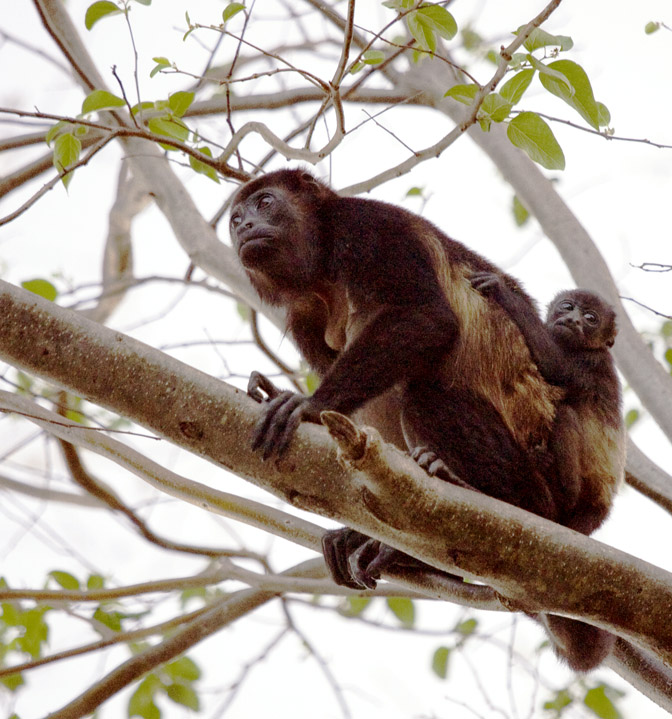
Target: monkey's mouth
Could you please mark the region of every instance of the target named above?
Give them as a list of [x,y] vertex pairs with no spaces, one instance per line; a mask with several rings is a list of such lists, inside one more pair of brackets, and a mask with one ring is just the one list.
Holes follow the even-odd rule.
[[561,320],[555,323],[556,330],[562,331],[566,333],[575,334],[582,334],[582,329],[575,324],[565,322]]
[[247,237],[242,240],[238,250],[241,261],[244,266],[256,265],[272,249],[273,243],[273,238],[269,235],[259,235]]

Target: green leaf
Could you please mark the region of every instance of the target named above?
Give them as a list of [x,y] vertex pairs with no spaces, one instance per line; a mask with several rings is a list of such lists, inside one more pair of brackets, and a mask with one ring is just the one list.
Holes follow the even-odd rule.
[[320,379],[318,375],[311,371],[305,374],[305,383],[307,392],[310,396],[316,391],[320,384]]
[[50,301],[54,301],[58,295],[58,292],[55,286],[49,281],[42,279],[35,279],[22,282],[21,286],[25,289]]
[[417,42],[419,47],[425,50],[432,52],[436,51],[436,38],[434,33],[429,25],[423,21],[422,17],[418,17],[418,10],[406,16],[406,23],[412,36]]
[[167,58],[163,57],[154,57],[153,60],[157,63],[154,68],[150,72],[150,78],[154,77],[157,73],[166,68],[171,67],[171,62]]
[[571,85],[572,92],[568,92],[564,83],[556,81],[551,75],[540,75],[541,84],[550,92],[563,100],[574,109],[595,129],[599,129],[599,112],[588,76],[580,65],[570,60],[559,60],[549,64],[548,68],[562,74]]
[[152,1],[153,0],[136,0],[134,1],[145,6],[150,6]]
[[419,8],[416,12],[426,24],[442,37],[447,40],[451,40],[457,33],[458,29],[456,21],[449,11],[439,5],[427,5]]
[[103,588],[105,583],[104,577],[100,575],[95,574],[88,576],[87,583],[87,590],[98,590]]
[[7,602],[1,604],[2,612],[0,615],[3,624],[7,626],[18,626],[21,622],[21,617],[22,613],[18,605]]
[[21,686],[26,683],[25,681],[20,673],[16,673],[14,674],[7,675],[0,678],[0,684],[5,687],[10,691],[15,691]]
[[448,40],[452,39],[457,32],[457,25],[452,15],[444,8],[438,5],[429,5],[420,8],[406,16],[406,22],[411,34],[421,48],[435,53],[437,43],[436,34]]
[[409,9],[413,6],[415,0],[383,0],[382,5],[388,8],[396,10],[400,12],[401,11]]
[[[205,175],[217,183],[219,183],[219,178],[215,169],[205,163],[190,155],[189,160],[190,165],[195,171]],[[204,147],[195,148],[204,155],[212,159],[212,153],[209,147],[204,146]]]
[[499,94],[512,105],[518,103],[534,77],[535,69],[526,69],[518,72],[505,83],[499,90]]
[[509,62],[509,66],[514,69],[519,67],[525,64],[528,60],[527,61],[528,56],[527,53],[514,53],[511,60]]
[[166,689],[167,696],[174,702],[187,707],[195,711],[199,711],[200,706],[199,702],[199,698],[196,692],[192,687],[181,684],[174,684],[168,686]]
[[347,616],[352,617],[361,615],[371,603],[372,599],[368,597],[359,597],[351,596],[346,598],[346,604],[347,608],[342,612]]
[[487,51],[485,58],[487,61],[496,66],[498,66],[500,58],[500,55],[492,49]]
[[[189,130],[183,122],[176,118],[172,118],[168,116],[150,118],[148,123],[148,127],[150,131],[158,135],[169,137],[183,142],[187,140],[189,134]],[[167,148],[172,150],[177,149],[167,146]]]
[[461,622],[456,625],[455,630],[456,632],[465,637],[471,635],[476,631],[478,624],[476,619],[471,618]]
[[588,690],[584,698],[584,704],[590,709],[593,714],[601,719],[622,719],[622,716],[614,704],[613,701],[623,695],[623,693],[605,685],[600,685],[592,689]]
[[19,394],[28,395],[34,394],[32,388],[33,388],[34,382],[33,378],[26,374],[20,371],[17,371],[16,376],[16,382]]
[[563,170],[565,166],[565,159],[562,150],[547,123],[535,113],[524,111],[511,120],[507,128],[507,135],[512,144],[524,150],[531,159],[547,169],[554,170]]
[[502,122],[508,117],[512,108],[511,103],[507,102],[498,92],[492,92],[484,98],[484,100],[479,111],[479,119],[486,118],[496,122]]
[[62,588],[69,590],[80,590],[80,583],[78,579],[71,574],[63,571],[55,570],[49,572],[49,576],[53,578]]
[[47,641],[49,632],[49,628],[44,618],[45,613],[48,611],[48,607],[39,607],[23,612],[21,616],[21,622],[25,628],[23,635],[17,639],[17,645],[20,651],[28,653],[34,659],[38,658],[41,654],[41,645]]
[[45,140],[48,145],[50,145],[53,139],[64,131],[69,130],[73,127],[71,123],[60,121],[54,125],[50,128],[45,137]]
[[144,101],[135,105],[131,109],[132,114],[135,115],[141,110],[153,110],[155,106],[155,103],[151,101]]
[[238,302],[236,305],[236,309],[238,314],[244,322],[250,322],[250,309],[248,305],[243,303]]
[[100,0],[88,7],[85,16],[85,26],[89,31],[101,19],[109,15],[121,14],[122,10],[114,3],[107,0]]
[[520,201],[518,197],[515,194],[513,198],[512,208],[515,224],[520,227],[524,225],[529,218],[529,212]]
[[661,26],[662,25],[658,22],[649,21],[645,26],[644,30],[646,34],[651,34],[659,30]]
[[168,100],[169,106],[175,116],[181,117],[184,115],[194,100],[195,93],[191,92],[180,91],[170,95]]
[[382,63],[386,58],[385,54],[381,51],[377,50],[370,50],[362,54],[362,61],[366,64],[372,65],[376,65]]
[[573,95],[575,91],[568,78],[560,72],[551,68],[550,65],[546,65],[533,56],[528,54],[527,59],[535,69],[539,71],[541,80],[545,76],[553,79],[563,84],[567,94]]
[[94,90],[85,98],[82,104],[82,114],[86,114],[106,108],[125,106],[125,101],[121,98],[111,93],[104,90]]
[[479,48],[483,42],[483,38],[475,31],[471,28],[468,27],[461,30],[461,36],[464,48],[469,51],[473,51]]
[[129,700],[128,709],[128,717],[134,717],[138,716],[144,719],[160,719],[161,713],[154,701],[154,695],[160,684],[156,676],[149,674],[140,684]]
[[569,692],[563,689],[556,693],[553,699],[544,703],[543,708],[548,711],[556,712],[556,716],[559,716],[563,709],[572,704],[573,700]]
[[[524,43],[524,47],[530,52],[540,48],[551,46],[555,46],[559,47],[561,51],[567,51],[573,47],[573,42],[572,37],[560,35],[555,36],[540,28],[534,28]],[[514,34],[518,34],[524,26],[521,26]]]
[[611,116],[609,111],[607,107],[601,102],[597,102],[598,114],[598,123],[600,127],[604,127],[608,126],[611,120]]
[[448,663],[451,650],[450,648],[444,646],[438,648],[434,653],[432,659],[432,670],[440,679],[446,679],[448,672]]
[[245,4],[237,2],[232,2],[225,8],[222,14],[223,16],[223,22],[225,23],[237,14],[245,9]]
[[[53,159],[53,164],[58,171],[62,172],[73,165],[78,161],[81,150],[81,141],[71,133],[66,133],[57,137],[54,144]],[[72,173],[67,173],[62,178],[63,185],[67,188],[72,178]]]
[[411,627],[414,625],[415,617],[415,609],[413,603],[410,599],[397,597],[391,597],[387,599],[387,605],[404,627]]
[[[637,409],[630,409],[625,415],[624,421],[626,429],[630,429],[637,421],[641,415]],[[672,364],[672,350],[668,350],[671,354],[670,358],[668,359]]]
[[466,105],[470,105],[478,92],[480,88],[474,84],[460,84],[452,86],[444,95],[444,97],[450,97]]
[[94,618],[113,631],[118,632],[122,630],[121,619],[125,616],[119,612],[102,610],[99,606],[94,613]]
[[201,672],[196,663],[191,659],[189,657],[183,656],[168,664],[163,669],[172,677],[181,679],[185,681],[191,682],[200,678]]

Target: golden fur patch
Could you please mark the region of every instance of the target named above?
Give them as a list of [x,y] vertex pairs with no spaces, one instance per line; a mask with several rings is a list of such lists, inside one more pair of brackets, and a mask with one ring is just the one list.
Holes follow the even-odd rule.
[[460,327],[459,343],[452,355],[450,365],[444,369],[445,380],[456,386],[465,387],[477,392],[493,404],[518,443],[523,447],[532,448],[546,442],[554,416],[556,403],[564,397],[564,390],[550,385],[544,381],[532,360],[529,351],[520,331],[503,309],[483,296],[471,286],[470,277],[473,271],[469,266],[449,261],[443,246],[437,237],[425,237],[426,245],[430,252],[443,290],[450,305],[457,314]]

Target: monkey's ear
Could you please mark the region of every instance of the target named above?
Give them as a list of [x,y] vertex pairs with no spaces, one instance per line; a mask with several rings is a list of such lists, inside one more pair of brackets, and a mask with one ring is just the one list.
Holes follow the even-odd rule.
[[315,189],[323,190],[324,185],[313,174],[306,170],[301,171],[300,179],[303,184],[311,186]]
[[608,347],[612,347],[614,345],[615,339],[617,335],[619,330],[618,327],[614,321],[613,331],[612,332],[612,336],[608,343],[607,342]]

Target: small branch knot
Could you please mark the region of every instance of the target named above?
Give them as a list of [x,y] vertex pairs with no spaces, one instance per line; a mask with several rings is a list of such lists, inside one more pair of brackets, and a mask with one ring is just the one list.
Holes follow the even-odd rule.
[[326,410],[321,413],[320,417],[324,426],[326,426],[331,436],[337,443],[342,457],[348,461],[356,461],[361,459],[365,454],[367,443],[367,434],[353,423],[348,417],[338,412]]

